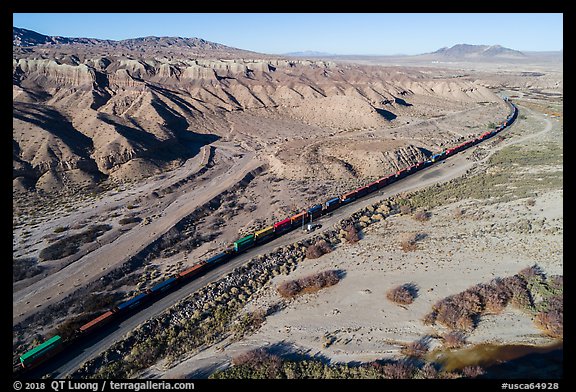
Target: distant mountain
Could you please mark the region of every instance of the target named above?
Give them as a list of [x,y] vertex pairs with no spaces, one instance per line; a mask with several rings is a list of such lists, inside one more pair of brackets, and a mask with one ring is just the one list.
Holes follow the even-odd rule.
[[333,54],[325,52],[313,51],[296,51],[298,52],[294,52],[284,53],[285,56],[302,57],[317,57],[336,56]]
[[104,42],[109,43],[113,41],[84,38],[71,38],[56,36],[49,36],[38,33],[34,31],[21,28],[13,27],[13,46],[22,47],[29,47],[41,45],[73,44],[92,44],[92,45]]
[[89,49],[121,49],[130,51],[135,50],[140,51],[144,50],[149,51],[160,51],[180,49],[187,51],[198,52],[216,52],[241,56],[252,56],[257,53],[231,47],[221,44],[194,37],[190,38],[176,37],[153,37],[153,36],[121,40],[107,40],[91,38],[75,38],[55,36],[48,36],[29,30],[17,27],[13,27],[13,46],[20,48],[44,46],[58,47],[62,49],[72,46],[83,47]]
[[525,54],[519,51],[503,47],[499,45],[480,45],[458,44],[450,48],[446,47],[440,49],[430,54],[436,57],[447,58],[492,58],[496,57],[517,58],[521,58],[525,57]]

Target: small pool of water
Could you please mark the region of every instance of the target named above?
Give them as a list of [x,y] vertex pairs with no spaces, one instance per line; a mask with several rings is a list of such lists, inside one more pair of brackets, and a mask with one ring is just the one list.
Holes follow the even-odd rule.
[[563,351],[563,341],[558,341],[548,345],[539,346],[535,345],[509,344],[500,344],[486,343],[460,349],[441,351],[434,351],[429,354],[428,360],[438,363],[442,365],[443,370],[449,371],[458,370],[464,367],[477,365],[485,368],[503,363],[508,362],[533,354],[544,354],[559,350]]

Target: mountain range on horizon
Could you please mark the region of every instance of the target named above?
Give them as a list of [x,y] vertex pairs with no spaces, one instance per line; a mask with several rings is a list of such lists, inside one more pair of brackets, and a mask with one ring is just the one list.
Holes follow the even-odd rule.
[[[196,50],[232,53],[242,56],[261,54],[252,51],[236,48],[194,37],[160,37],[150,36],[119,40],[114,40],[91,38],[77,38],[58,36],[49,36],[28,29],[13,27],[13,46],[21,48],[43,45],[57,46],[68,45],[81,45],[89,47],[104,46],[115,48],[135,49],[140,48],[165,49],[184,48],[190,50]],[[495,58],[514,58],[519,59],[526,58],[526,54],[518,50],[507,48],[500,45],[483,45],[457,44],[450,47],[444,47],[432,52],[415,55],[394,55],[398,56],[423,56],[440,59],[449,58],[486,59]],[[343,55],[312,50],[299,51],[284,53],[279,56],[308,57],[351,57],[357,55]]]

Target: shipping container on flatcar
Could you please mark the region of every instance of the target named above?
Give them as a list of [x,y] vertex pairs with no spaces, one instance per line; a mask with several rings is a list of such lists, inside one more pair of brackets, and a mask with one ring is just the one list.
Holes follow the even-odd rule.
[[214,265],[215,264],[225,261],[231,257],[229,253],[225,252],[222,252],[206,260],[206,264]]
[[40,363],[44,361],[55,354],[61,350],[63,341],[59,335],[56,335],[51,338],[20,356],[20,362],[22,367],[27,368],[31,368]]
[[188,279],[195,276],[201,272],[206,265],[206,262],[203,261],[179,273],[178,276],[182,279]]
[[274,230],[276,233],[280,233],[290,228],[291,226],[291,219],[289,218],[287,218],[283,220],[274,224]]
[[333,211],[335,209],[339,206],[341,202],[340,197],[335,197],[326,201],[323,207],[324,211],[327,212]]
[[314,219],[318,217],[322,214],[322,205],[319,204],[312,207],[307,211],[308,215],[311,219]]
[[274,227],[273,225],[260,230],[259,230],[254,233],[255,239],[255,241],[262,241],[267,238],[274,234]]
[[112,317],[116,314],[112,311],[108,311],[106,312],[80,327],[79,330],[82,333],[87,333],[106,324],[114,318]]
[[292,225],[295,226],[299,225],[306,220],[308,215],[307,211],[304,211],[300,213],[295,215],[290,218],[291,220]]
[[167,290],[176,284],[177,280],[177,277],[171,277],[159,283],[154,286],[149,290],[152,294],[156,294]]
[[147,299],[148,299],[149,293],[142,293],[126,301],[121,303],[114,308],[118,311],[124,311],[135,308],[137,306]]
[[240,252],[254,245],[255,241],[255,237],[254,234],[250,234],[234,242],[234,249],[236,252]]

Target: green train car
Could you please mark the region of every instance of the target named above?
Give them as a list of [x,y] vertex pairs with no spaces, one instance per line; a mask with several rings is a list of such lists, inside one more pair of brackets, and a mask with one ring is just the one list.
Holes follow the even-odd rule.
[[23,368],[30,368],[46,359],[54,354],[60,350],[62,343],[62,338],[58,335],[56,335],[51,338],[27,352],[20,357],[20,361]]

